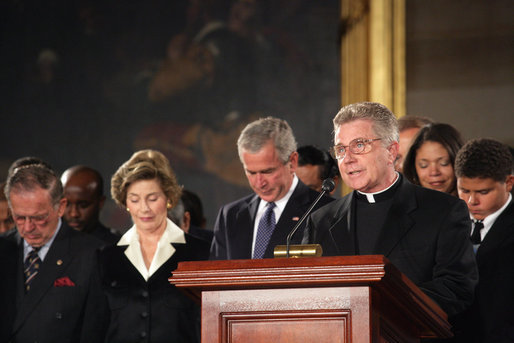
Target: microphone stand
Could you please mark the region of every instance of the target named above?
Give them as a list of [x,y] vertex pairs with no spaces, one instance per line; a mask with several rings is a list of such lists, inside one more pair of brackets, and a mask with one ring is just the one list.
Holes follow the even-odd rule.
[[[286,241],[285,250],[285,254],[288,259],[290,257],[290,253],[291,241],[293,236],[301,225],[312,211],[319,201],[327,192],[331,192],[335,187],[335,182],[330,178],[323,180],[322,191],[301,218],[288,235]],[[320,254],[319,250],[322,248],[318,245],[306,244],[308,245],[299,245],[302,251],[313,250],[315,251],[308,253],[314,255]],[[274,253],[275,257],[282,252],[283,252],[284,246],[276,246]]]

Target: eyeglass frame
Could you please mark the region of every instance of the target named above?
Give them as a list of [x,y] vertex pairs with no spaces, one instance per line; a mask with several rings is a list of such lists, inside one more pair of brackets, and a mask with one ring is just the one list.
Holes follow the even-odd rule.
[[29,223],[33,223],[36,225],[44,225],[48,219],[50,215],[50,213],[48,213],[44,215],[34,216],[21,216],[13,214],[12,215],[13,220],[16,224],[18,226],[22,226],[26,223],[28,218]]
[[[339,144],[334,146],[330,148],[330,153],[332,157],[338,160],[342,160],[346,157],[347,153],[347,149],[349,149],[352,154],[361,155],[361,154],[365,154],[371,151],[371,150],[366,151],[366,147],[371,146],[371,143],[375,141],[382,140],[382,138],[376,138],[368,139],[360,138],[356,138],[349,143],[349,145],[344,146],[346,145]],[[354,151],[355,147],[357,143],[363,143],[364,145],[362,151]],[[344,155],[338,157],[338,154],[336,150],[341,148],[345,149],[344,150]],[[354,148],[351,147],[353,146]]]

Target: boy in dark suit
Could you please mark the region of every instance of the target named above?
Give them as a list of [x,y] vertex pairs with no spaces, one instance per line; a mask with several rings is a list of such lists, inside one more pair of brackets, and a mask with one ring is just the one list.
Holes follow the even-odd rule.
[[479,272],[479,282],[476,289],[475,301],[469,310],[460,318],[456,338],[459,342],[479,342],[483,343],[506,342],[514,342],[514,206],[511,192],[514,182],[512,155],[506,145],[491,139],[474,139],[463,145],[456,158],[455,167],[459,197],[467,203],[471,218],[474,223],[470,237],[474,245]]
[[95,250],[103,243],[95,238],[74,230],[60,220],[66,207],[62,185],[52,169],[41,163],[23,165],[13,169],[9,174],[5,191],[17,230],[10,230],[2,240],[2,244],[7,248],[0,250],[0,275],[5,292],[0,293],[0,303],[5,304],[1,311],[2,339],[15,342],[99,342],[103,340],[106,319],[103,316],[104,302],[96,267]]

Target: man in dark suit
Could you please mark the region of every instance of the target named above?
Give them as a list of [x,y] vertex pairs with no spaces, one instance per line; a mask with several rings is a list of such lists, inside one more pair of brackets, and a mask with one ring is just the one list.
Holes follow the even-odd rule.
[[386,256],[391,262],[443,308],[450,316],[462,311],[471,303],[477,279],[477,272],[471,245],[468,238],[470,222],[465,203],[450,195],[412,185],[393,168],[398,151],[398,125],[395,116],[382,104],[366,102],[344,106],[334,118],[334,141],[333,156],[337,159],[342,179],[354,191],[346,196],[327,205],[313,213],[309,218],[304,243],[318,243],[322,245],[324,256],[381,254]]
[[312,145],[305,145],[298,148],[297,150],[299,157],[298,166],[296,173],[300,180],[309,187],[321,193],[324,179],[330,178],[334,180],[335,186],[333,190],[329,193],[332,195],[337,191],[340,180],[339,172],[336,161],[331,157],[328,151],[320,149]]
[[77,231],[62,223],[61,217],[66,207],[66,200],[62,194],[62,184],[53,171],[43,164],[30,164],[17,167],[9,174],[5,191],[16,226],[3,237],[1,244],[7,248],[0,251],[0,278],[4,284],[0,303],[7,305],[1,310],[2,339],[15,342],[100,342],[103,338],[106,319],[103,315],[104,302],[96,267],[95,249],[103,243],[93,237]]
[[513,166],[513,159],[508,147],[500,142],[490,139],[474,139],[465,144],[457,154],[455,168],[459,197],[467,203],[473,224],[473,231],[469,232],[475,250],[479,273],[479,282],[477,286],[475,300],[469,310],[460,317],[458,322],[461,326],[457,332],[456,338],[457,342],[476,342],[485,343],[514,342],[514,206],[511,192],[514,183]]
[[203,216],[203,209],[200,198],[193,192],[183,189],[182,192],[181,197],[177,203],[172,208],[168,210],[168,218],[171,220],[185,232],[192,236],[204,241],[210,245],[213,237],[213,231],[211,230],[205,229],[205,219]]
[[[273,250],[276,245],[285,244],[287,236],[298,221],[317,197],[319,193],[309,188],[300,181],[295,174],[298,162],[297,144],[291,128],[286,121],[271,117],[267,117],[253,122],[247,125],[242,132],[237,142],[239,156],[249,183],[255,193],[224,206],[220,210],[214,228],[214,237],[211,249],[211,259],[235,259],[268,258],[273,257]],[[302,236],[303,224],[292,239],[292,243],[299,243]],[[333,200],[328,197],[324,197],[318,202],[317,208]]]
[[67,205],[63,216],[67,224],[77,230],[87,233],[96,237],[108,244],[114,244],[118,242],[121,237],[118,233],[104,226],[99,219],[100,213],[105,201],[105,196],[103,192],[103,178],[99,172],[87,166],[78,165],[69,168],[62,174],[61,179],[64,189],[64,195],[67,200]]

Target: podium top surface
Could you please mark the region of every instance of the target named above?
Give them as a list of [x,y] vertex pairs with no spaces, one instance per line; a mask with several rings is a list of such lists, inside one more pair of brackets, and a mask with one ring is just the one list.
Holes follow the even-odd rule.
[[417,288],[409,279],[400,272],[383,255],[363,255],[357,256],[322,257],[260,259],[180,262],[169,281],[179,287],[198,287],[204,289],[235,288],[243,286],[253,288],[281,287],[330,286],[345,284],[366,284],[370,282],[378,282],[393,278],[400,279],[410,287]]

